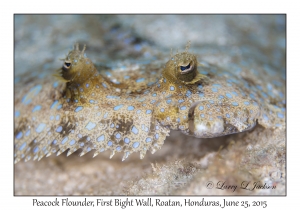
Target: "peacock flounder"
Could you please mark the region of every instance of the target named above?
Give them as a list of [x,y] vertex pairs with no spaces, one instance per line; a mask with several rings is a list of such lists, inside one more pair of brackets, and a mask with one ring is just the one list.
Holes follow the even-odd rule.
[[[108,78],[99,73],[90,59],[85,56],[85,46],[80,52],[78,43],[66,56],[62,68],[58,70],[56,77],[25,77],[15,85],[15,163],[21,160],[40,159],[45,156],[49,156],[54,153],[58,155],[68,150],[68,155],[82,148],[81,156],[92,150],[95,150],[94,156],[106,150],[111,150],[111,157],[117,152],[124,152],[123,161],[133,152],[139,152],[142,159],[149,149],[152,153],[161,148],[170,130],[179,130],[188,135],[192,135],[198,138],[209,138],[227,135],[252,129],[258,122],[265,127],[275,128],[284,126],[285,114],[280,107],[264,103],[256,99],[260,98],[259,91],[250,88],[246,80],[241,85],[241,79],[224,69],[216,68],[212,65],[199,63],[195,55],[188,52],[188,48],[183,52],[172,55],[170,60],[166,64],[159,79],[155,80],[150,75],[154,75],[151,69],[137,80],[130,79],[131,72],[112,72],[112,78]],[[205,75],[201,72],[211,72]],[[121,81],[116,84],[113,80]],[[136,70],[134,74],[139,74]]]

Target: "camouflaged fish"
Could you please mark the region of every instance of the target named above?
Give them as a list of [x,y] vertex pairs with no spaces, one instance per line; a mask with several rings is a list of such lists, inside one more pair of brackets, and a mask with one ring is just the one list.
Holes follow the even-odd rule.
[[[106,150],[111,150],[111,157],[117,152],[124,152],[123,161],[133,152],[139,152],[142,159],[148,150],[153,153],[160,149],[171,130],[179,130],[188,135],[192,135],[198,138],[210,138],[232,134],[250,130],[258,123],[267,128],[285,128],[285,104],[275,100],[281,97],[282,92],[267,83],[259,87],[251,83],[251,76],[244,76],[233,74],[222,68],[202,62],[198,62],[196,56],[188,52],[188,48],[183,52],[173,55],[162,70],[161,77],[157,79],[153,74],[154,69],[149,69],[145,75],[137,80],[133,78],[139,75],[136,71],[112,72],[112,77],[108,78],[98,72],[90,59],[85,56],[85,46],[80,52],[78,43],[66,57],[63,65],[55,77],[50,76],[38,78],[37,76],[25,76],[15,86],[15,164],[24,157],[25,161],[38,159],[53,154],[60,154],[67,150],[69,155],[78,150],[82,149],[81,156],[94,149],[94,156]],[[265,81],[272,81],[272,76],[266,75]],[[113,80],[121,81],[116,84]]]

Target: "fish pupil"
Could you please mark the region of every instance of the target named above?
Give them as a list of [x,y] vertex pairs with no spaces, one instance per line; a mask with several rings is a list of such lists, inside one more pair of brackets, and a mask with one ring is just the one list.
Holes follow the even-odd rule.
[[190,68],[190,64],[186,66],[180,66],[181,71],[185,71],[185,70]]
[[70,67],[71,63],[67,63],[66,61],[65,65],[68,67]]
[[66,71],[70,68],[71,64],[72,63],[65,62],[62,68],[65,72]]

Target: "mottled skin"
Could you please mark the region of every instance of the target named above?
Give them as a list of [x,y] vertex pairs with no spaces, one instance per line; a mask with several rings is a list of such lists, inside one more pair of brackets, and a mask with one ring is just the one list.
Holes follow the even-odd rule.
[[[249,79],[243,79],[223,69],[207,64],[198,63],[196,56],[186,51],[172,56],[163,69],[161,78],[157,81],[157,75],[151,74],[152,69],[148,70],[147,78],[136,71],[118,72],[112,72],[112,77],[108,78],[100,74],[91,61],[84,54],[85,47],[81,52],[76,44],[74,48],[67,56],[62,67],[56,76],[60,82],[51,78],[23,78],[15,87],[15,163],[25,157],[25,161],[32,159],[40,159],[53,153],[60,154],[69,148],[68,156],[78,149],[82,149],[81,156],[95,148],[94,156],[106,150],[111,150],[111,157],[117,152],[124,152],[123,161],[133,152],[139,152],[142,159],[148,150],[153,153],[162,146],[165,139],[169,134],[170,130],[180,130],[186,134],[195,136],[199,138],[208,138],[226,135],[245,131],[253,128],[257,121],[262,125],[269,128],[285,128],[285,113],[284,104],[271,105],[272,97],[261,99],[265,96],[263,92],[269,85],[257,87],[251,84]],[[275,89],[270,95],[279,95],[279,91]]]
[[[165,138],[169,134],[169,129],[160,126],[151,114],[146,114],[144,100],[137,95],[123,94],[118,91],[122,85],[117,85],[100,75],[90,60],[84,56],[84,52],[79,50],[77,44],[75,49],[69,53],[60,72],[61,76],[60,80],[66,83],[59,88],[56,88],[57,93],[54,97],[49,97],[53,89],[50,85],[36,86],[27,93],[24,100],[20,103],[16,103],[15,110],[25,111],[24,106],[27,110],[24,114],[16,118],[16,128],[15,132],[16,136],[16,162],[23,157],[37,159],[55,152],[61,153],[69,148],[69,155],[78,149],[83,148],[81,156],[92,149],[96,149],[95,155],[108,149],[112,151],[111,157],[115,152],[124,151],[124,159],[131,153],[135,151],[140,151],[142,158],[148,149],[154,152],[162,145]],[[39,94],[45,97],[35,97],[36,89],[41,89]],[[36,105],[41,106],[40,110],[34,111]],[[30,103],[25,103],[31,99]]]

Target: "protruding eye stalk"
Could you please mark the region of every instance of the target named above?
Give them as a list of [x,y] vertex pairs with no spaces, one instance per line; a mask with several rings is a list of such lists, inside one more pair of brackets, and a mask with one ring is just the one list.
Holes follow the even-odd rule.
[[177,53],[176,55],[171,54],[171,58],[167,63],[162,73],[163,77],[172,82],[178,83],[182,83],[186,85],[191,85],[202,82],[204,83],[203,79],[204,80],[207,76],[200,74],[197,70],[197,64],[198,64],[196,56],[192,54],[187,52],[188,47],[187,45],[186,51],[181,53]]
[[193,70],[193,66],[190,62],[187,66],[180,66],[181,74],[185,74],[191,72]]
[[65,71],[69,69],[70,69],[71,65],[71,62],[66,61],[63,66],[63,70]]

